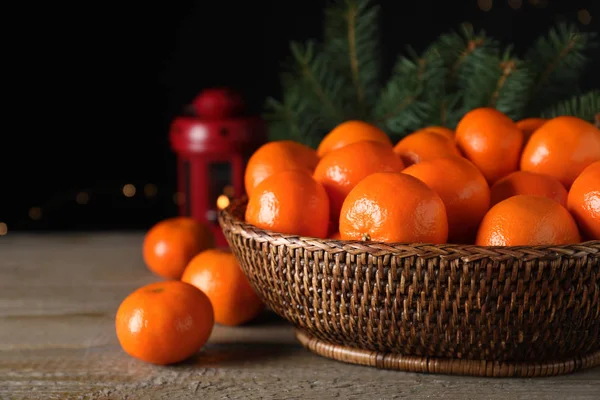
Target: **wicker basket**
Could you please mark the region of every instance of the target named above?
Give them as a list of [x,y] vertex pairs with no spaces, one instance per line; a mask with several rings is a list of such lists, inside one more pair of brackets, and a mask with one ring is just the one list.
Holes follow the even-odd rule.
[[461,245],[393,244],[315,239],[268,232],[243,222],[246,200],[241,198],[219,213],[219,220],[225,236],[255,290],[271,309],[295,325],[298,340],[310,350],[323,356],[346,362],[398,370],[482,376],[547,376],[568,373],[600,364],[600,241],[590,241],[576,245],[496,248]]

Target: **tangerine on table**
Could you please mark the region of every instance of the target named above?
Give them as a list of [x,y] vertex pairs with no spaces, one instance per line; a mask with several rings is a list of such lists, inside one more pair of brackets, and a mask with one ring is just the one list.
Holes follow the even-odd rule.
[[236,258],[229,249],[209,249],[197,255],[187,267],[182,277],[182,281],[195,286],[208,296],[213,307],[215,320],[216,323],[229,326],[236,326],[250,321],[260,314],[265,307],[249,283]]
[[315,150],[303,144],[289,140],[281,140],[267,143],[263,145],[252,154],[246,166],[245,175],[245,189],[248,196],[251,196],[257,185],[265,179],[275,173],[288,170],[299,170],[311,175],[319,160]]
[[586,238],[600,240],[600,161],[597,161],[587,167],[575,180],[572,185],[568,194],[567,207],[574,217]]
[[167,279],[179,279],[189,261],[202,250],[213,247],[215,243],[213,235],[209,228],[202,223],[188,217],[175,217],[166,219],[157,223],[146,233],[143,244],[143,258],[148,268],[157,275]]
[[472,161],[482,172],[490,185],[499,179],[518,169],[520,156],[523,144],[523,133],[510,118],[496,109],[483,107],[471,110],[460,120],[456,129],[456,140],[459,148],[467,159]]
[[461,155],[453,139],[443,134],[431,130],[423,129],[406,136],[397,143],[394,147],[394,152],[399,155],[406,166],[421,162],[449,156],[461,156]]
[[443,201],[447,211],[449,231],[448,240],[452,243],[473,243],[479,224],[490,207],[490,188],[483,174],[468,160],[462,157],[449,157],[419,163],[406,168],[402,173],[416,177],[426,184],[438,194]]
[[580,242],[581,238],[576,222],[567,209],[554,200],[544,196],[526,195],[517,195],[506,199],[492,207],[484,217],[480,225],[475,245],[486,246],[524,246],[547,245],[560,245],[571,244]]
[[328,233],[330,209],[328,196],[322,185],[316,181],[309,175],[304,172],[291,170],[277,173],[269,177],[260,183],[249,198],[245,214],[245,221],[260,228],[286,234],[291,234],[321,238],[326,238]]
[[556,201],[561,205],[566,207],[568,193],[564,186],[556,179],[550,176],[527,171],[516,171],[497,181],[491,188],[491,204],[492,206],[510,197],[517,195],[535,195],[548,197]]
[[363,121],[355,120],[349,120],[338,125],[323,138],[317,149],[317,153],[320,158],[324,157],[327,153],[350,144],[362,141],[376,141],[392,147],[392,143],[387,134],[376,126]]
[[386,172],[372,174],[360,181],[351,191],[346,198],[342,207],[339,225],[341,238],[345,240],[369,240],[385,242],[422,242],[436,244],[446,243],[448,236],[448,223],[446,211],[443,201],[437,193],[420,180],[407,174]]
[[193,355],[201,349],[207,341],[212,331],[214,324],[213,308],[209,299],[204,293],[193,286],[179,281],[166,281],[146,285],[134,291],[123,300],[116,313],[116,333],[123,350],[130,355],[146,362],[161,365],[166,365],[182,361]]
[[533,134],[523,150],[520,166],[522,170],[540,173],[556,177],[568,190],[576,178],[587,166],[596,161],[600,160],[600,130],[590,123],[577,117],[567,116],[559,116],[549,120]]
[[547,122],[547,119],[541,118],[531,117],[533,118],[527,118],[520,120],[516,122],[516,126],[522,131],[524,139],[524,143],[528,142],[529,139],[534,132]]
[[358,182],[369,175],[376,172],[400,172],[404,167],[402,161],[395,155],[390,146],[374,141],[364,141],[351,144],[328,153],[318,164],[313,175],[317,182],[321,183],[327,192],[330,202],[330,217],[333,223],[337,224],[343,202],[347,195]]

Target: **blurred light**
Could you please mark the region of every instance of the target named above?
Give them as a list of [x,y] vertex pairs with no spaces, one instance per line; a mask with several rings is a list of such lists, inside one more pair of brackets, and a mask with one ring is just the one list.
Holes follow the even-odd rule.
[[522,0],[508,0],[508,3],[510,7],[516,10],[521,8],[522,6]]
[[185,198],[184,194],[180,192],[176,192],[173,196],[173,202],[178,205],[182,205],[184,203],[185,199]]
[[537,2],[537,6],[541,8],[546,8],[548,4],[548,1],[546,0],[540,0]]
[[491,10],[493,3],[493,1],[491,0],[477,0],[478,6],[481,10],[486,12]]
[[123,194],[127,197],[132,197],[135,195],[136,191],[136,189],[134,185],[130,184],[127,184],[123,186]]
[[0,222],[0,236],[6,235],[8,231],[8,228],[6,223],[2,222]]
[[80,192],[76,195],[76,199],[75,199],[78,204],[83,205],[87,204],[89,201],[89,196],[87,192]]
[[148,197],[152,197],[156,196],[158,190],[156,185],[152,184],[146,184],[144,187],[144,194]]
[[223,192],[225,195],[231,198],[232,197],[234,197],[235,193],[234,187],[230,185],[226,185],[223,191]]
[[38,207],[32,207],[29,211],[29,217],[33,220],[38,220],[41,218],[42,214],[42,212],[40,208]]
[[583,10],[579,10],[578,15],[578,19],[581,24],[585,25],[589,25],[591,21],[591,15],[589,11],[585,9],[581,9]]
[[229,198],[225,195],[220,195],[217,199],[216,203],[218,208],[221,210],[224,209],[229,206],[230,202]]

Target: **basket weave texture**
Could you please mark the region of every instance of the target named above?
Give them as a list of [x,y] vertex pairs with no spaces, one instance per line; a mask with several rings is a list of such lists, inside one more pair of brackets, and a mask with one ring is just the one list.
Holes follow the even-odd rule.
[[[335,350],[319,351],[315,344],[369,352],[384,357],[449,361],[447,372],[437,367],[437,372],[452,373],[452,360],[463,366],[468,361],[480,366],[482,362],[539,366],[545,364],[567,363],[564,368],[548,374],[573,371],[600,363],[600,241],[590,241],[574,245],[494,248],[468,245],[393,244],[308,238],[265,231],[244,222],[246,199],[238,199],[219,214],[219,221],[232,250],[237,257],[252,286],[271,309],[295,325],[301,342],[317,353],[349,362],[353,361],[334,354]],[[387,366],[375,357],[372,366],[388,367],[395,363],[388,360]]]

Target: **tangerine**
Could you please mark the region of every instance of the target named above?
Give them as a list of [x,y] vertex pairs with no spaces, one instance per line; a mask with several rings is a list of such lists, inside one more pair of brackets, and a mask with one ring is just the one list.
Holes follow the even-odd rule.
[[575,180],[572,185],[568,194],[567,206],[569,210],[575,218],[582,232],[587,238],[592,239],[600,240],[600,160],[589,165]]
[[520,120],[516,122],[516,126],[522,131],[524,139],[524,143],[528,142],[529,139],[534,132],[547,122],[547,119],[543,118],[537,118],[533,117],[531,118],[527,118]]
[[303,171],[290,170],[277,173],[267,178],[258,185],[248,201],[245,216],[247,222],[260,228],[286,234],[291,234],[321,238],[326,238],[328,233],[330,209],[328,196],[323,186]]
[[567,199],[567,191],[563,185],[556,179],[550,176],[527,171],[516,171],[497,181],[491,188],[492,206],[510,197],[517,195],[533,195],[544,196],[553,199],[562,205],[566,207]]
[[448,221],[444,203],[438,194],[417,178],[403,173],[384,172],[372,174],[362,180],[350,191],[343,204],[340,218],[339,229],[342,240],[369,240],[385,242],[423,242],[435,244],[446,243],[448,236]]
[[116,333],[123,350],[131,356],[152,364],[163,365],[172,364],[185,360],[200,350],[208,340],[214,325],[214,319],[213,308],[209,299],[204,293],[193,286],[179,281],[167,281],[149,284],[134,291],[123,300],[116,313]]
[[244,182],[247,196],[251,196],[254,190],[258,184],[268,177],[278,172],[290,170],[294,170],[303,171],[308,174],[312,174],[319,160],[315,150],[303,144],[288,140],[281,140],[267,143],[262,146],[253,153],[246,166]]
[[560,245],[578,243],[581,239],[576,223],[572,216],[567,209],[554,200],[544,196],[526,195],[517,195],[508,198],[493,206],[484,217],[479,228],[475,245],[486,246],[524,246],[547,245]]
[[461,156],[453,138],[449,138],[448,136],[431,130],[423,129],[410,134],[399,141],[394,148],[394,152],[399,155],[405,165],[408,166],[421,162],[449,156]]
[[213,307],[215,322],[222,325],[235,326],[249,322],[259,315],[265,307],[249,283],[233,253],[227,249],[209,249],[199,254],[191,260],[182,277],[182,281],[195,286],[208,296]]
[[459,148],[467,159],[472,161],[482,172],[490,185],[499,179],[518,169],[520,156],[523,143],[523,133],[510,118],[496,109],[483,107],[471,110],[463,116],[456,129],[456,140]]
[[444,203],[447,212],[449,229],[448,240],[453,243],[472,243],[475,238],[479,224],[490,207],[490,188],[483,174],[468,160],[462,157],[451,157],[432,160],[413,165],[405,169],[403,173],[413,176],[426,184],[440,196]]
[[428,131],[440,134],[447,137],[449,139],[453,140],[455,139],[455,135],[454,131],[446,127],[442,126],[427,126],[416,131],[412,134],[423,132],[421,131]]
[[327,153],[350,144],[363,141],[376,141],[392,147],[392,142],[386,133],[374,125],[363,121],[355,120],[349,120],[338,125],[323,138],[317,149],[317,153],[320,158],[324,157]]
[[582,119],[571,116],[560,116],[551,119],[547,122],[534,133],[525,147],[521,159],[521,170],[540,173],[556,177],[568,190],[576,178],[587,166],[596,161],[600,160],[600,130],[590,123]]
[[188,217],[173,217],[159,222],[150,229],[145,236],[143,244],[143,258],[148,268],[157,275],[167,279],[179,279],[190,260],[201,251],[215,246],[214,236],[208,227],[204,224]]
[[364,141],[351,144],[328,153],[318,164],[313,175],[317,182],[321,183],[327,192],[330,202],[330,217],[334,224],[338,223],[341,208],[345,198],[355,185],[370,174],[377,172],[400,172],[404,167],[403,162],[395,155],[390,146],[374,141]]

